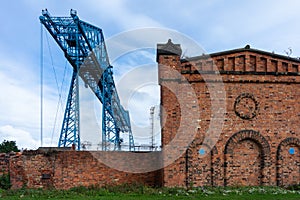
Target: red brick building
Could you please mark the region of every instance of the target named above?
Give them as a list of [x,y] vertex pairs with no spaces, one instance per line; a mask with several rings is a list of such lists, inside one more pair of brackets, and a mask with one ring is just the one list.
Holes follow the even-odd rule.
[[[289,57],[254,49],[248,45],[244,48],[215,53],[181,60],[181,49],[179,44],[173,44],[170,39],[167,44],[157,44],[157,58],[161,91],[161,104],[164,109],[163,116],[162,143],[163,147],[169,144],[175,138],[176,134],[196,128],[196,134],[185,152],[172,164],[163,169],[163,186],[211,186],[244,185],[291,185],[300,183],[300,72],[300,60]],[[200,118],[195,126],[185,118],[192,118],[182,113],[182,107],[193,101],[197,101]],[[211,122],[223,114],[219,133],[213,133],[210,129]],[[191,97],[182,85],[189,84],[196,96]],[[179,75],[170,75],[173,70],[177,70]],[[189,109],[193,112],[193,106]],[[212,103],[217,105],[213,108]],[[217,109],[222,107],[226,109]]]
[[[41,151],[30,151],[8,157],[3,154],[0,166],[4,172],[10,172],[12,188],[21,188],[25,186],[32,188],[48,188],[67,189],[72,187],[94,185],[100,186],[130,183],[137,183],[155,186],[171,187],[176,186],[188,187],[206,186],[277,185],[281,186],[300,184],[300,60],[289,57],[250,48],[248,45],[244,48],[215,53],[181,60],[181,48],[179,44],[173,44],[170,39],[166,44],[158,44],[157,55],[159,83],[161,87],[161,104],[164,109],[162,113],[162,141],[163,151],[151,153],[151,157],[146,154],[127,152],[106,152],[66,151],[51,148]],[[128,169],[143,167],[154,170],[135,172],[118,170],[105,164],[105,159],[126,167]],[[159,166],[165,166],[161,170]]]

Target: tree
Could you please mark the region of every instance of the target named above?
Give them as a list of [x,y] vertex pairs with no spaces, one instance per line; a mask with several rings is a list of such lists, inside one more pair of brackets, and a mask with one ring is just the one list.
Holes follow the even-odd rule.
[[4,140],[0,145],[0,153],[18,152],[21,151],[18,148],[16,144],[16,141],[10,141]]

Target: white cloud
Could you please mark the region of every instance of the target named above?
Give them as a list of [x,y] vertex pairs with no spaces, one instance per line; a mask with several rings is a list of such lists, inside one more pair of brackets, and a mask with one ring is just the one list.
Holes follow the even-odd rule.
[[[123,62],[116,61],[115,70],[115,79],[117,83],[129,75],[133,78],[127,79],[120,92],[121,101],[127,103],[123,96],[122,89],[126,96],[135,92],[128,106],[131,110],[132,119],[138,124],[144,125],[148,123],[149,109],[152,103],[157,101],[157,91],[152,91],[149,87],[130,89],[141,79],[147,80],[143,75],[150,75],[152,69],[147,69],[135,74],[129,72],[134,68],[149,63],[155,68],[155,52],[140,51],[140,48],[151,48],[155,50],[157,43],[166,42],[168,38],[172,38],[174,42],[182,44],[183,51],[187,55],[201,54],[203,52],[193,51],[192,43],[196,41],[212,52],[241,47],[248,43],[255,48],[281,53],[289,47],[293,49],[293,56],[300,56],[300,40],[298,34],[300,32],[298,12],[300,2],[291,0],[283,1],[227,1],[223,0],[201,1],[184,1],[175,0],[171,2],[166,0],[156,1],[123,0],[103,1],[94,0],[88,1],[55,0],[47,2],[30,0],[25,2],[5,2],[1,7],[0,18],[3,29],[0,40],[0,89],[1,93],[0,100],[0,128],[10,134],[5,136],[11,138],[18,138],[18,134],[24,134],[27,140],[38,144],[39,138],[40,109],[39,84],[39,33],[40,25],[38,19],[42,8],[47,8],[52,15],[68,16],[71,8],[77,9],[79,17],[83,20],[102,28],[106,36],[113,35],[121,31],[137,28],[152,27],[165,27],[174,29],[192,38],[189,43],[183,44],[184,42],[174,34],[161,34],[163,32],[134,34],[129,37],[119,37],[116,43],[108,44],[109,55],[113,61],[123,54]],[[52,145],[56,146],[62,120],[62,116],[65,103],[63,98],[63,109],[60,109],[56,124],[54,124],[54,120],[58,98],[56,85],[50,67],[49,55],[45,55],[45,62],[48,62],[45,77],[44,120],[45,138],[50,138],[49,146],[52,140]],[[89,99],[82,101],[82,120],[83,136],[90,140],[98,140],[99,134],[94,135],[90,129],[98,131],[99,115],[94,121],[94,113],[90,114],[87,110],[95,100]],[[63,55],[59,48],[53,54],[55,67],[64,67],[59,61]],[[136,50],[140,53],[130,57],[127,50]],[[96,112],[97,108],[93,104],[91,112]],[[93,121],[93,126],[86,122]],[[139,62],[140,58],[147,63]],[[153,77],[152,82],[158,81]],[[50,35],[48,40],[53,41]],[[51,41],[51,45],[57,45]],[[136,98],[142,96],[142,100]],[[28,142],[28,148],[32,145]]]
[[[20,63],[12,58],[7,57],[2,59],[1,60],[0,65],[1,69],[0,74],[0,89],[1,93],[0,98],[0,108],[1,112],[0,119],[0,126],[5,127],[10,126],[8,133],[1,132],[1,137],[7,137],[11,139],[17,137],[13,140],[20,140],[17,133],[21,134],[23,130],[27,138],[27,139],[20,142],[24,145],[22,148],[27,148],[36,147],[36,142],[32,141],[40,141],[40,90],[39,77],[29,69],[23,66],[29,65],[26,62]],[[53,130],[55,133],[54,120],[57,106],[58,98],[55,94],[56,87],[52,88],[46,85],[44,87],[44,98],[43,102],[44,108],[44,118],[43,122],[44,138],[57,138],[59,135],[52,135]],[[57,119],[59,120],[63,114],[61,112]],[[26,146],[25,141],[30,141]],[[46,144],[49,145],[51,141]],[[56,144],[57,140],[53,143]],[[30,135],[30,140],[28,135]]]
[[[14,127],[11,125],[5,125],[0,127],[0,139],[1,143],[3,140],[14,141],[16,141],[16,143],[19,149],[37,149],[40,145],[40,140],[34,139],[32,136],[32,134],[26,131],[19,128]],[[44,140],[48,143],[49,142],[49,138],[48,138]]]
[[[206,21],[199,21],[198,26],[195,26],[195,31],[188,31],[196,39],[204,45],[208,49],[215,51],[220,51],[244,46],[244,45],[249,44],[253,47],[270,51],[279,48],[283,49],[289,47],[288,43],[292,42],[296,52],[300,53],[300,49],[296,50],[299,45],[299,38],[293,33],[297,33],[300,31],[300,27],[295,25],[299,22],[298,9],[300,5],[300,1],[267,1],[221,1],[212,9],[207,10],[205,13],[199,14],[205,16]],[[197,18],[195,13],[195,19],[192,24],[196,24]],[[196,32],[200,33],[197,35],[193,34]]]
[[105,18],[109,20],[113,26],[117,26],[121,28],[126,30],[139,27],[151,26],[156,27],[161,27],[162,25],[151,17],[144,14],[143,13],[133,12],[129,5],[129,3],[127,0],[123,0],[105,1],[100,2],[96,0],[91,0],[93,1],[88,1],[83,4],[85,4],[84,6],[95,13],[95,18],[96,16],[99,20],[101,18]]
[[0,116],[0,120],[1,122],[9,120],[9,121],[13,121],[16,123],[23,123],[25,119],[28,122],[27,126],[34,126],[38,120],[39,104],[37,95],[34,93],[38,91],[29,91],[17,80],[11,79],[6,76],[0,72],[0,78],[1,82],[0,86],[1,94],[0,98],[1,102],[1,111],[6,114]]

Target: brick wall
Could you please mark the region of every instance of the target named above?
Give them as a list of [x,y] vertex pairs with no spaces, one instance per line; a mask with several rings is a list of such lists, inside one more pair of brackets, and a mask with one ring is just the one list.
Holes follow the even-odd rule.
[[[42,151],[29,151],[11,157],[9,162],[5,162],[0,155],[0,167],[6,171],[8,163],[13,188],[20,188],[24,186],[31,188],[49,188],[66,189],[78,186],[98,185],[99,186],[129,183],[139,183],[149,185],[172,187],[177,186],[188,187],[192,186],[261,185],[291,185],[300,183],[300,135],[299,131],[300,109],[300,60],[257,50],[248,47],[196,57],[186,60],[180,59],[181,49],[179,44],[174,44],[169,40],[167,44],[159,44],[157,54],[159,81],[161,88],[161,104],[165,110],[161,113],[163,125],[162,134],[163,151],[154,153],[150,156],[132,156],[132,152]],[[149,173],[141,170],[145,168],[157,170]],[[139,173],[126,172],[135,167]],[[157,171],[162,162],[166,165],[163,169]],[[215,76],[217,68],[221,76]],[[118,166],[123,166],[125,170],[118,170]],[[222,119],[222,123],[218,123],[218,118]],[[173,156],[179,152],[179,157]],[[106,159],[106,165],[101,160]],[[206,136],[212,136],[209,140]]]
[[[142,173],[132,173],[117,170],[107,166],[100,161],[99,158],[108,155],[108,158],[112,159],[117,158],[120,160],[119,164],[121,165],[125,164],[132,153],[128,152],[99,152],[77,151],[63,151],[51,152],[29,151],[22,154],[11,158],[10,167],[10,171],[12,186],[13,189],[21,188],[25,186],[29,188],[47,188],[68,189],[74,187],[95,185],[100,187],[107,185],[118,185],[128,183],[135,183],[153,186],[161,186],[161,171],[157,170],[152,172]],[[143,163],[139,162],[135,162],[136,165],[151,165],[160,161],[150,160],[143,160]],[[157,156],[154,156],[158,159],[160,158],[159,153],[156,152]]]
[[0,156],[0,175],[7,174],[9,173],[9,159],[10,155],[5,153],[1,153]]
[[[197,134],[185,153],[172,164],[163,169],[163,182],[165,186],[242,185],[291,185],[300,183],[300,130],[300,101],[300,78],[299,74],[300,60],[253,49],[247,47],[239,49],[191,58],[187,60],[180,59],[179,44],[171,46],[170,42],[158,45],[157,58],[159,65],[159,79],[161,87],[161,104],[164,108],[163,117],[166,121],[162,130],[162,141],[163,147],[169,144],[176,136],[179,126],[185,126],[186,131],[197,128]],[[212,112],[212,103],[217,103],[224,99],[226,107],[224,122],[216,144],[213,146],[203,143],[205,137],[209,134],[209,125],[214,119],[216,111]],[[182,115],[181,105],[179,102],[180,95],[185,97],[185,102],[198,101],[200,119],[196,127],[191,122],[181,120],[190,116]],[[188,80],[197,97],[193,99],[188,96],[184,90],[180,90],[184,79]],[[225,97],[217,97],[210,92],[218,86],[221,81],[224,85],[224,91],[220,90],[216,93],[225,92]],[[221,80],[214,74],[217,68],[220,73]],[[175,76],[169,75],[173,69],[179,73]],[[206,146],[207,150],[201,149],[206,155],[200,155],[199,150]],[[167,87],[178,88],[175,92]]]

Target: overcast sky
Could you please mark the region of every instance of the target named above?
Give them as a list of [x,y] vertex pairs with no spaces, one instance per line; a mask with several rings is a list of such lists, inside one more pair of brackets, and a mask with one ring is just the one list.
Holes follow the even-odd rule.
[[[300,17],[299,13],[300,1],[282,0],[254,0],[250,1],[226,0],[188,0],[184,1],[174,0],[109,0],[86,0],[82,1],[66,0],[53,0],[49,1],[35,0],[2,0],[0,10],[0,88],[1,92],[0,101],[0,140],[15,140],[20,148],[34,149],[40,147],[40,64],[41,26],[38,19],[42,9],[47,8],[53,16],[68,16],[71,8],[76,9],[80,18],[103,29],[105,38],[109,40],[127,31],[152,27],[167,30],[176,31],[188,37],[197,43],[208,53],[243,47],[248,43],[254,48],[282,54],[291,47],[293,57],[300,57]],[[136,135],[138,143],[149,143],[150,132],[149,111],[150,107],[159,104],[159,96],[158,87],[154,85],[156,81],[155,48],[156,44],[164,41],[151,40],[150,49],[142,49],[135,53],[127,53],[111,61],[114,66],[115,79],[117,84],[125,80],[130,84],[129,77],[141,84],[125,103],[131,114],[132,122],[136,127],[144,128],[144,131],[137,131]],[[69,83],[71,68],[66,62],[62,53],[49,34],[43,33],[45,75],[44,80],[44,146],[56,146],[58,141],[66,95]],[[95,133],[87,133],[91,127],[85,121],[94,122],[93,130],[97,129],[101,120],[101,113],[96,112],[102,108],[93,98],[84,99],[88,90],[83,87],[81,93],[85,115],[91,107],[93,114],[82,118],[83,139],[92,140],[96,145],[100,140],[101,132]],[[140,68],[154,80],[150,83],[142,84],[145,77],[139,75],[140,71],[133,69]],[[109,53],[114,54],[113,46],[108,46]],[[185,53],[190,54],[186,45],[183,49]],[[91,121],[91,116],[96,119]]]

